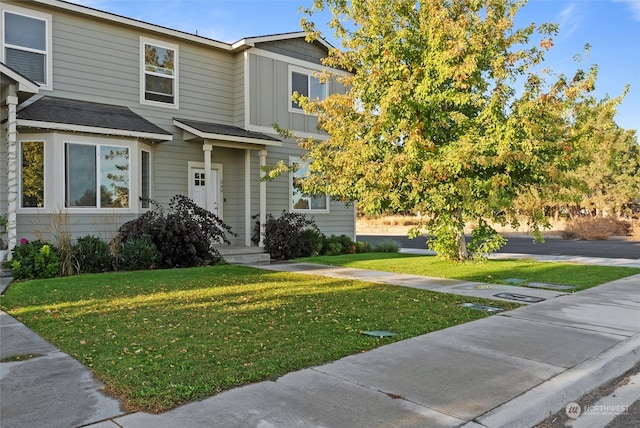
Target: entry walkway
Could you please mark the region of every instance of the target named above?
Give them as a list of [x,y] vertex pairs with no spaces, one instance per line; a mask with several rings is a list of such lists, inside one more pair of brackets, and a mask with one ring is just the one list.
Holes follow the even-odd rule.
[[[327,364],[290,373],[274,381],[267,381],[229,390],[204,400],[188,404],[162,414],[122,413],[116,402],[101,391],[102,385],[70,357],[55,349],[6,314],[1,315],[2,354],[40,353],[43,357],[0,365],[1,397],[0,425],[10,427],[172,428],[229,427],[346,427],[530,427],[589,391],[622,374],[640,362],[640,274],[572,294],[527,288],[527,294],[546,292],[546,300],[471,322],[388,345]],[[475,283],[422,278],[380,272],[289,263],[258,267],[390,283],[442,291],[455,286],[461,294],[496,293],[496,289],[482,289]],[[61,360],[71,367],[66,370],[53,370]]]

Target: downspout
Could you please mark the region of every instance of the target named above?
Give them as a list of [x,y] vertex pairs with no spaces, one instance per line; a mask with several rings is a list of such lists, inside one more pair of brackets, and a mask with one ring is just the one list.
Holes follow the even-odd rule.
[[17,113],[18,98],[16,95],[16,85],[9,85],[9,93],[6,100],[8,110],[7,125],[7,221],[7,232],[9,256],[11,256],[11,252],[17,243],[17,217],[18,185],[18,170],[17,147]]

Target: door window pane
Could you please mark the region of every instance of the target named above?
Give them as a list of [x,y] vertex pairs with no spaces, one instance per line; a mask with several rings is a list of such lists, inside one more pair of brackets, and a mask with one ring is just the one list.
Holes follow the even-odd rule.
[[22,142],[21,147],[21,206],[26,208],[44,207],[44,142]]

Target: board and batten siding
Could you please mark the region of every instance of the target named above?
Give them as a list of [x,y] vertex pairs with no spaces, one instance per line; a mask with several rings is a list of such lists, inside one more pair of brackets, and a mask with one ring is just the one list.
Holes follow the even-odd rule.
[[322,59],[327,56],[327,50],[318,42],[309,43],[303,38],[296,38],[294,39],[273,41],[256,43],[256,48],[293,58],[304,61],[313,63],[317,65],[322,65]]
[[301,112],[291,112],[289,108],[291,104],[291,95],[289,91],[289,63],[261,55],[249,54],[250,88],[249,92],[250,104],[250,125],[261,127],[272,128],[273,124],[277,124],[282,128],[304,133],[317,133],[317,119]]

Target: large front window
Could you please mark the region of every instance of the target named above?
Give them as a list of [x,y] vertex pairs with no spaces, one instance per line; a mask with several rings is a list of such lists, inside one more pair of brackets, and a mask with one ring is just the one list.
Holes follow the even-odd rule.
[[78,144],[66,143],[65,148],[65,179],[66,183],[65,202],[66,207],[124,208],[129,208],[130,176],[130,160],[128,147],[117,146]]
[[33,81],[43,85],[48,85],[49,67],[49,50],[48,46],[49,40],[49,25],[48,20],[4,10],[3,16],[3,62],[10,67]]
[[20,174],[21,196],[20,205],[24,208],[40,208],[44,207],[44,143],[41,141],[22,141],[20,151]]
[[304,177],[309,174],[309,167],[308,163],[302,162],[296,158],[291,158],[291,164],[297,165],[297,170],[290,175],[291,179],[291,209],[294,211],[328,211],[329,204],[327,195],[323,193],[312,195],[304,194],[300,189],[300,184]]
[[173,46],[167,46],[149,42],[142,42],[143,58],[143,89],[142,93],[144,102],[160,103],[173,106],[177,106],[177,47]]

